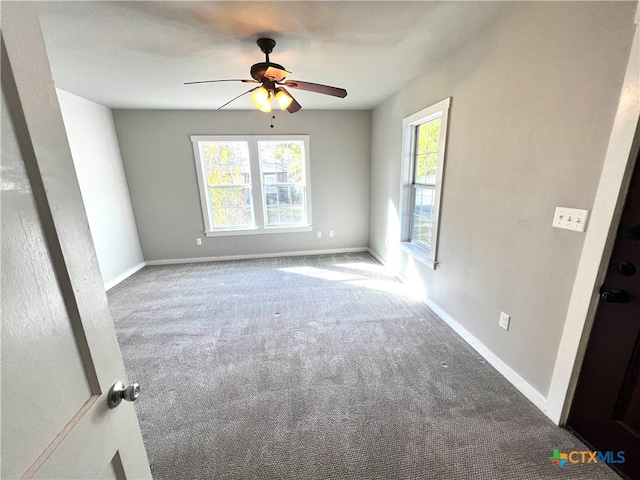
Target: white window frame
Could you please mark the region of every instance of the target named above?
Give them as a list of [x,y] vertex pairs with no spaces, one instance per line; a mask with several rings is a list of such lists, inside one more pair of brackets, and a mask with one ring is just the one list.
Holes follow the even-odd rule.
[[[206,237],[301,232],[312,231],[311,205],[309,135],[193,135],[189,137],[192,143],[205,230],[204,233]],[[211,205],[205,172],[206,168],[201,152],[200,142],[221,142],[228,141],[247,142],[249,147],[251,186],[251,191],[254,213],[254,225],[249,227],[218,228],[213,225],[212,218]],[[305,214],[306,220],[303,225],[266,226],[265,220],[266,216],[262,178],[262,172],[258,146],[258,141],[302,141],[304,145],[304,165],[305,169],[304,184],[304,189],[306,208]]]
[[[445,166],[449,107],[451,98],[449,97],[431,106],[421,110],[403,119],[403,143],[400,209],[401,227],[401,248],[412,257],[431,268],[435,270],[437,263],[437,255],[442,188]],[[414,179],[415,167],[415,154],[416,142],[415,133],[419,125],[426,123],[440,117],[442,118],[441,125],[436,175],[435,194],[434,204],[432,212],[432,234],[431,249],[426,248],[411,241],[412,227]]]

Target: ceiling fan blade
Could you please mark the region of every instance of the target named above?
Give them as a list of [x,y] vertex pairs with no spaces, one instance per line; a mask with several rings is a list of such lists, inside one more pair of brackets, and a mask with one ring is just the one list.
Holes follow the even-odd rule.
[[290,113],[295,113],[301,109],[302,108],[301,106],[289,92],[283,87],[279,87],[280,89],[281,90],[285,92],[292,100],[291,104],[285,109]]
[[235,97],[218,108],[217,110],[221,110],[221,109],[237,99],[247,94],[252,92],[261,87],[255,87]]
[[195,84],[209,83],[224,82],[233,82],[254,83],[260,83],[254,80],[240,79],[223,79],[221,80],[213,80],[201,81],[185,82],[184,85]]
[[264,77],[271,80],[276,82],[280,82],[288,76],[292,74],[291,72],[271,66],[269,66],[264,73]]
[[335,87],[319,84],[308,82],[293,80],[288,80],[284,82],[287,87],[319,93],[333,96],[343,98],[347,96],[347,91],[342,88]]

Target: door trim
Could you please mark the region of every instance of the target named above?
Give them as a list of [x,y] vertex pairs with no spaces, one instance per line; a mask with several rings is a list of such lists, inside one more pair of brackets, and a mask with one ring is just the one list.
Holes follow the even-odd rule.
[[640,114],[640,4],[636,11],[634,37],[615,117],[583,247],[575,277],[547,399],[547,416],[558,425],[565,425],[574,394],[599,298],[596,292],[604,278],[638,150],[640,146],[639,118]]

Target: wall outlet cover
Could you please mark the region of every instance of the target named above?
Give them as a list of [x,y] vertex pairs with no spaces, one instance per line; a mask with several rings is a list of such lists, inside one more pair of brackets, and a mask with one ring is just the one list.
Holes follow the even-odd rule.
[[501,312],[500,315],[499,326],[504,329],[507,330],[509,329],[510,317],[511,316],[505,313],[506,312]]

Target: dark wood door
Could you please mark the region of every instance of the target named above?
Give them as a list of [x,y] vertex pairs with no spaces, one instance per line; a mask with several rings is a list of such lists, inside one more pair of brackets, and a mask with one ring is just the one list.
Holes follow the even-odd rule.
[[603,286],[600,291],[601,295],[567,425],[582,438],[596,451],[624,451],[624,462],[611,465],[632,479],[640,479],[640,220],[640,160],[635,167],[617,235]]

